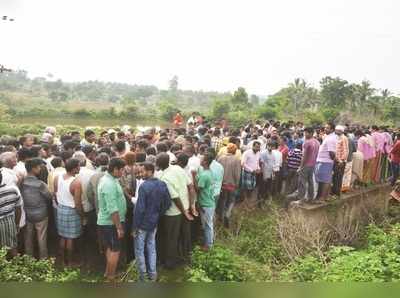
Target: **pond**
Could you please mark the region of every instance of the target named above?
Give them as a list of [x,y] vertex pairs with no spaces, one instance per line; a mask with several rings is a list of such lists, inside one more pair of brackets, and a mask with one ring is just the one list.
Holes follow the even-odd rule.
[[114,119],[97,119],[80,117],[80,118],[67,117],[63,118],[47,117],[19,117],[12,119],[18,124],[39,124],[47,126],[66,125],[75,125],[83,127],[99,126],[102,127],[119,127],[124,125],[128,125],[132,127],[141,126],[147,126],[156,127],[154,126],[166,127],[170,126],[167,122],[160,120],[156,119],[152,120],[124,120],[116,118]]

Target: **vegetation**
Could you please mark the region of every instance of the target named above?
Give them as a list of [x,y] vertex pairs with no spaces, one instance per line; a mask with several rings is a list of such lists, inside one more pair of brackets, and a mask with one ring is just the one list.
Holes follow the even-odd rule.
[[227,93],[181,90],[176,76],[171,79],[167,90],[161,90],[154,86],[146,86],[94,81],[69,83],[58,80],[54,81],[52,76],[29,79],[26,71],[0,74],[0,121],[6,121],[11,116],[24,117],[41,116],[104,119],[114,118],[143,120],[148,119],[170,120],[179,109],[187,116],[194,111],[200,112],[212,120],[224,118],[234,126],[241,125],[252,119],[262,119],[301,120],[309,124],[318,124],[328,120],[363,122],[367,119],[379,124],[397,125],[400,118],[400,97],[395,96],[388,89],[378,90],[365,80],[360,83],[351,83],[341,78],[328,76],[321,79],[319,88],[315,88],[299,77],[274,94],[267,97],[249,95],[242,86],[232,93]]
[[364,248],[357,250],[352,247],[342,246],[330,248],[322,257],[311,254],[299,258],[294,262],[289,264],[286,269],[281,272],[280,279],[287,281],[328,281],[332,282],[349,281],[362,281],[366,282],[377,281],[400,281],[400,248],[399,244],[400,236],[400,225],[396,224],[385,229],[370,224],[367,230],[367,241]]
[[16,257],[10,260],[7,260],[7,253],[5,249],[0,249],[0,282],[34,282],[38,281],[47,282],[71,282],[80,280],[80,275],[78,270],[64,269],[60,271],[55,268],[54,259],[44,260],[38,261],[26,255]]

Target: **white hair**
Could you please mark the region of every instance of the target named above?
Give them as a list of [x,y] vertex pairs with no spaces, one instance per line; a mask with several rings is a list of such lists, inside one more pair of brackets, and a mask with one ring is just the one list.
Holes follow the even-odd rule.
[[16,153],[14,152],[5,152],[0,154],[0,162],[3,167],[7,167],[10,163],[11,159],[12,159],[16,157]]

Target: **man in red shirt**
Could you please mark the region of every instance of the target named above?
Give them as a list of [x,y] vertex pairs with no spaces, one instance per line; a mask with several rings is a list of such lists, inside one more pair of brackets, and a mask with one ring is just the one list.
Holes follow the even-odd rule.
[[392,176],[390,180],[392,186],[394,186],[396,182],[399,177],[400,173],[400,133],[397,133],[397,136],[396,141],[390,153],[391,165],[392,172]]

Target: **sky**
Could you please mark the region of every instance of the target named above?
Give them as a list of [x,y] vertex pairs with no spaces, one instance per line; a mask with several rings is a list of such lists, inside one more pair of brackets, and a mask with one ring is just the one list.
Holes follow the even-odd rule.
[[327,75],[339,76],[352,82],[359,82],[365,79],[371,81],[376,88],[388,88],[396,93],[400,92],[399,72],[400,68],[400,1],[394,0],[178,0],[0,0],[0,16],[5,15],[16,18],[14,22],[0,21],[0,64],[16,69],[26,69],[31,76],[45,76],[48,72],[65,81],[97,80],[152,85],[167,89],[169,80],[176,74],[179,78],[179,88],[210,91],[232,91],[241,85],[250,93],[262,95],[272,94],[298,77],[304,78],[312,85],[317,86],[321,78]]

